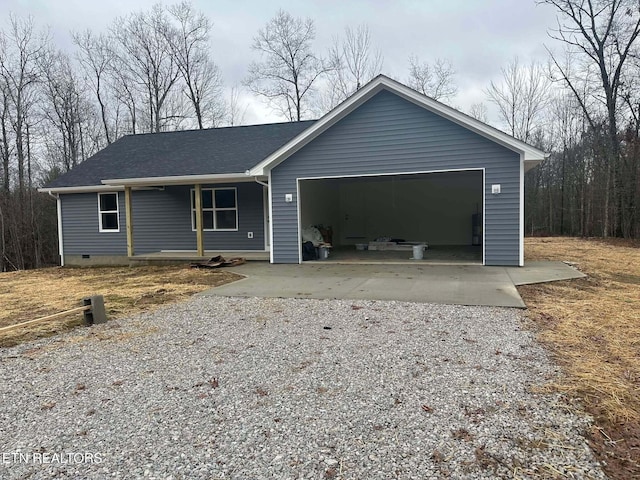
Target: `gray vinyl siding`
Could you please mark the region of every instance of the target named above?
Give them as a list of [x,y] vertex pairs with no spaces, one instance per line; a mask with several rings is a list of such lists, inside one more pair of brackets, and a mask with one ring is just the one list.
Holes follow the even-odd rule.
[[98,193],[65,194],[60,196],[61,200],[64,253],[70,255],[126,255],[127,251],[124,196],[124,192],[118,192],[119,222],[120,232],[99,232],[98,201]]
[[[297,179],[301,178],[447,170],[485,168],[485,264],[490,265],[519,265],[519,235],[520,158],[518,154],[490,140],[387,91],[382,91],[349,115],[324,132],[271,171],[273,218],[273,262],[278,263],[299,263]],[[491,184],[500,184],[502,193],[498,195],[491,195]],[[294,194],[294,202],[285,202],[286,193]]]
[[[196,250],[196,232],[192,231],[191,216],[190,191],[192,187],[186,186],[174,186],[159,190],[141,190],[132,192],[134,246],[135,254],[141,254],[155,252],[162,250]],[[63,225],[64,253],[72,255],[127,255],[124,192],[119,192],[120,233],[106,233],[98,231],[97,193],[61,195]],[[265,249],[263,186],[253,182],[232,184],[203,185],[203,188],[237,187],[238,231],[204,231],[205,250],[261,250]],[[247,232],[253,232],[254,238],[249,240]]]

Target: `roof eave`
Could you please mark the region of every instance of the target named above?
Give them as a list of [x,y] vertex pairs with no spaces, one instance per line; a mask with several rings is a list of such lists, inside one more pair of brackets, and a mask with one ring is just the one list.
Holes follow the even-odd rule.
[[[56,194],[87,193],[106,191],[120,191],[127,187],[139,188],[175,185],[187,185],[224,183],[255,182],[256,176],[248,176],[247,172],[241,173],[197,175],[133,178],[111,179],[102,180],[100,185],[49,187],[38,188],[39,192]],[[266,179],[261,176],[257,176],[263,180]]]
[[249,177],[246,171],[241,173],[216,174],[171,176],[109,179],[102,180],[103,185],[115,185],[125,187],[163,186],[176,185],[185,185],[221,183],[250,182],[255,181],[253,176]]
[[109,191],[116,191],[124,189],[122,186],[108,185],[86,185],[84,186],[76,186],[54,187],[46,187],[38,188],[38,191],[42,193],[61,194],[84,193],[91,193]]
[[543,153],[540,156],[540,151],[536,149],[530,149],[523,152],[522,156],[522,160],[524,165],[524,169],[525,173],[532,169],[547,159],[551,155],[548,153]]
[[525,159],[523,163],[524,163],[524,169],[525,173],[534,168],[538,165],[544,160],[542,159],[528,159],[530,160]]

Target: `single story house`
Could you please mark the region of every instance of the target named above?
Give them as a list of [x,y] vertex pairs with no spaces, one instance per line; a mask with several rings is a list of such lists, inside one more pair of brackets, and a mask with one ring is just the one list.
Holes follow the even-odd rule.
[[334,247],[352,246],[385,237],[427,242],[431,245],[477,245],[482,265],[524,265],[524,173],[545,158],[544,152],[380,74],[319,120],[124,136],[40,190],[56,196],[61,264],[127,263],[131,259],[156,252],[190,252],[197,258],[216,252],[260,252],[273,263],[302,263],[302,228],[311,225],[332,226]]

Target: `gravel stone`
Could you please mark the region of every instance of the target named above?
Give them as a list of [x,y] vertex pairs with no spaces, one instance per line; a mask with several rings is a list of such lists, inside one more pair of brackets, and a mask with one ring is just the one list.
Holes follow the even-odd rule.
[[591,420],[562,396],[537,393],[536,387],[554,379],[559,372],[524,326],[521,311],[510,309],[371,301],[197,297],[150,313],[0,350],[3,379],[0,388],[0,479],[140,478],[161,479],[325,479],[532,478],[566,476],[572,478],[606,478],[583,437]]

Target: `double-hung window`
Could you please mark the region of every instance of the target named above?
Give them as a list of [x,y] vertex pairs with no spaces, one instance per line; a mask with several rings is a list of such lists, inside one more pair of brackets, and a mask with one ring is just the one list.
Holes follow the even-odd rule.
[[[203,226],[203,230],[208,231],[237,231],[238,227],[237,192],[236,188],[207,188],[201,190]],[[196,231],[196,220],[195,189],[191,189],[192,230]]]
[[119,232],[119,217],[118,196],[118,192],[98,193],[98,205],[99,227],[99,232]]

